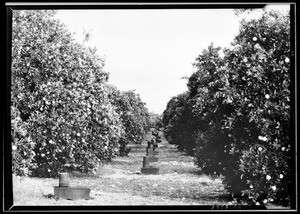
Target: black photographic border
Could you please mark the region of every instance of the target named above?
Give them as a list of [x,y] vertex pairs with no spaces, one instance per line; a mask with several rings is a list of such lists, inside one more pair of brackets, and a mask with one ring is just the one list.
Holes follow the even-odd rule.
[[249,206],[181,206],[93,206],[13,206],[12,183],[11,141],[10,136],[11,127],[10,106],[11,70],[11,40],[12,18],[12,10],[41,9],[62,9],[66,10],[87,9],[99,9],[103,10],[108,9],[122,10],[131,9],[186,9],[235,9],[261,8],[268,4],[275,3],[271,2],[254,3],[250,2],[245,3],[237,2],[184,2],[121,2],[35,2],[19,2],[6,2],[2,15],[3,20],[5,20],[5,31],[4,48],[1,49],[5,51],[4,57],[2,57],[4,68],[3,77],[3,102],[4,110],[1,118],[3,118],[3,144],[2,148],[3,168],[3,195],[3,207],[2,211],[7,212],[51,212],[55,211],[72,212],[109,212],[113,211],[134,212],[140,211],[147,212],[178,212],[227,211],[232,212],[244,210],[245,211],[297,211],[298,207],[297,162],[297,98],[296,93],[297,89],[296,60],[296,25],[296,8],[294,2],[281,2],[291,4],[290,8],[291,16],[291,95],[291,127],[295,127],[291,130],[293,142],[291,142],[291,148],[295,155],[292,159],[291,166],[295,171],[295,192],[291,193],[291,198],[296,199],[292,202],[291,209],[287,210],[264,210],[263,206],[257,206],[253,207]]

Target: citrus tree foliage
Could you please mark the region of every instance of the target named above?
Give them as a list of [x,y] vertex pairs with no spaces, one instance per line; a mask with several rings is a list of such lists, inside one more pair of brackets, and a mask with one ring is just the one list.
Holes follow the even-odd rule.
[[195,120],[192,116],[192,112],[188,102],[189,93],[183,93],[174,97],[168,102],[167,107],[163,114],[164,134],[169,143],[177,145],[177,147],[179,150],[187,152],[188,154],[192,154],[195,147],[193,137],[193,133],[195,129]]
[[125,133],[128,133],[127,139],[134,142],[135,143],[141,144],[141,143],[150,127],[150,116],[148,110],[145,105],[145,103],[141,101],[140,95],[136,93],[133,91],[125,91],[124,94],[123,94],[128,103],[127,103],[129,110],[129,111],[121,113],[126,115],[124,116],[128,119],[124,121],[125,129],[128,127],[128,131]]
[[291,92],[290,83],[291,79],[290,74],[290,28],[289,15],[284,15],[274,12],[266,13],[258,20],[247,21],[242,21],[240,31],[233,44],[232,50],[227,50],[225,60],[228,64],[229,78],[230,87],[234,88],[235,93],[230,98],[234,107],[235,112],[228,117],[225,128],[231,131],[232,145],[227,150],[235,150],[231,156],[239,156],[235,160],[234,167],[228,168],[225,172],[226,179],[225,181],[229,190],[235,189],[237,183],[241,184],[241,192],[255,199],[265,200],[274,200],[278,202],[287,203],[290,199],[290,195],[292,191],[292,178],[290,161],[293,155],[291,151],[291,135],[290,106]]
[[[216,171],[209,161],[215,161],[219,163],[217,159],[206,159],[206,157],[216,156],[216,145],[213,150],[205,145],[206,144],[201,145],[203,134],[208,134],[212,132],[212,126],[216,129],[220,126],[220,121],[224,118],[223,113],[231,110],[227,106],[222,112],[218,111],[218,107],[222,102],[221,97],[216,103],[215,96],[216,92],[227,85],[228,85],[223,66],[223,62],[218,53],[220,49],[219,47],[214,47],[212,43],[202,54],[197,57],[194,65],[198,70],[188,78],[188,84],[187,84],[189,91],[172,98],[168,103],[167,108],[164,112],[163,120],[165,127],[165,134],[170,143],[178,145],[178,149],[188,152],[190,154],[194,154],[201,148],[204,154],[197,156],[203,160],[202,163],[209,167],[202,166],[204,172],[209,174]],[[217,135],[213,134],[211,137],[217,138]],[[195,146],[197,141],[198,147]]]
[[[113,105],[109,101],[107,88],[105,84],[109,75],[103,71],[104,62],[95,53],[95,49],[88,48],[74,41],[71,34],[67,32],[66,27],[53,17],[54,11],[22,11],[14,10],[13,14],[12,43],[11,107],[12,111],[13,165],[15,170],[27,165],[34,176],[56,176],[60,170],[75,169],[84,172],[92,172],[101,160],[114,157],[118,152],[118,142],[124,131],[121,124],[121,120]],[[26,157],[19,163],[22,155]]]
[[110,102],[116,107],[116,112],[120,115],[121,123],[125,132],[120,141],[120,154],[122,155],[127,153],[128,149],[126,145],[131,142],[140,144],[144,138],[146,133],[149,129],[150,121],[150,116],[148,110],[138,94],[133,91],[122,91],[118,90],[115,86],[107,85],[109,91],[108,95]]
[[158,114],[153,112],[149,112],[150,117],[149,121],[149,125],[152,129],[153,128],[159,129],[163,127],[162,118],[162,116]]
[[226,158],[224,152],[224,146],[229,143],[228,135],[227,134],[223,127],[224,122],[233,111],[233,107],[229,104],[233,101],[228,96],[235,92],[228,89],[229,85],[227,71],[223,60],[219,55],[220,47],[214,47],[212,43],[208,48],[209,49],[203,51],[202,54],[197,57],[194,66],[198,69],[188,80],[187,86],[190,92],[189,102],[192,107],[192,114],[196,121],[193,136],[194,145],[196,146],[195,151],[196,163],[202,170],[205,174],[220,174],[223,169],[223,162]]
[[[196,121],[192,140],[183,138],[181,143],[195,147],[195,163],[207,174],[221,174],[225,176],[224,183],[226,188],[235,195],[242,196],[251,201],[257,203],[277,202],[286,205],[290,203],[290,196],[293,190],[292,186],[291,159],[294,155],[291,151],[291,133],[290,102],[291,98],[290,73],[290,30],[289,15],[283,15],[274,11],[265,13],[259,19],[241,22],[239,34],[235,38],[231,46],[224,51],[225,57],[220,57],[218,53],[220,49],[210,46],[196,59],[195,65],[197,70],[188,80],[188,95],[182,105],[176,104],[175,99],[171,99],[164,114],[164,124],[167,130],[167,135],[173,132],[175,136],[180,136],[179,130],[175,127],[179,124],[170,118],[184,118],[181,113],[187,111],[186,120],[180,123],[186,123],[191,118]],[[181,126],[182,133],[191,128]],[[173,142],[174,137],[168,138]]]
[[11,119],[12,117],[11,124],[12,130],[11,137],[13,142],[12,143],[12,152],[13,150],[12,157],[12,163],[13,163],[12,167],[13,167],[12,171],[19,175],[26,175],[29,173],[28,169],[31,163],[35,156],[35,154],[33,150],[35,145],[30,136],[28,133],[27,128],[28,124],[21,119],[20,116],[20,111],[12,105],[11,110]]

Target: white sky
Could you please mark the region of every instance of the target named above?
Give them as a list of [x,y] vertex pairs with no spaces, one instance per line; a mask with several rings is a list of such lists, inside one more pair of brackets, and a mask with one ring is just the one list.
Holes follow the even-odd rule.
[[231,9],[193,9],[183,10],[172,9],[168,10],[59,10],[57,16],[62,22],[66,24],[69,30],[76,33],[76,39],[81,42],[83,38],[83,31],[91,32],[91,38],[88,45],[93,47],[97,47],[99,56],[105,57],[106,61],[104,70],[110,73],[109,83],[114,85],[121,90],[134,90],[139,94],[149,110],[159,114],[163,113],[170,98],[187,90],[186,81],[182,77],[191,75],[195,70],[192,65],[198,55],[212,42],[215,46],[228,47],[233,40],[234,36],[238,33],[239,23],[238,18]]

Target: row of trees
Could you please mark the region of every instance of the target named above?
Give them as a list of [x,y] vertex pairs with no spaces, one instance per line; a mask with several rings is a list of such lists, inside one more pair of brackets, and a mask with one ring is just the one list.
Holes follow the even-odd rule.
[[66,26],[54,18],[55,11],[38,11],[30,10],[24,11],[14,10],[12,24],[11,106],[11,112],[13,172],[20,175],[28,175],[44,177],[57,176],[58,171],[67,170],[77,170],[83,172],[93,172],[103,160],[112,158],[118,155],[124,155],[128,153],[126,146],[129,142],[140,143],[150,125],[150,115],[145,105],[134,91],[123,92],[108,84],[108,73],[103,71],[104,61],[96,55],[96,50],[74,41],[72,34],[68,32]]
[[165,135],[170,143],[177,144],[179,149],[194,155],[196,164],[202,169],[203,173],[214,175],[223,175],[226,189],[234,195],[239,196],[256,203],[276,202],[286,205],[290,203],[293,187],[292,161],[294,155],[291,149],[292,142],[291,133],[291,86],[290,63],[290,17],[274,11],[266,12],[259,19],[247,21],[242,19],[239,32],[230,48],[224,49],[224,57],[219,56],[220,49],[212,44],[197,57],[194,64],[197,69],[188,79],[188,91],[171,98],[163,115],[163,121],[165,128]]

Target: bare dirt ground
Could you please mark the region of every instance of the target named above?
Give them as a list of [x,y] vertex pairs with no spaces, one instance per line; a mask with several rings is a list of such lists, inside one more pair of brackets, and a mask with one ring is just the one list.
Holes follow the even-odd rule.
[[155,175],[146,175],[140,173],[144,156],[146,152],[146,140],[141,144],[130,145],[131,151],[128,156],[123,157],[119,157],[100,167],[98,171],[95,175],[75,174],[70,174],[70,186],[83,186],[91,188],[91,200],[67,200],[63,199],[55,200],[53,196],[54,192],[54,186],[58,186],[58,179],[46,178],[13,178],[13,187],[14,205],[32,205],[37,206],[41,205],[46,206],[53,205],[57,206],[70,205],[95,205],[100,206],[111,205],[116,206],[121,205],[125,206],[156,205],[187,205],[191,206],[198,205],[232,205],[232,200],[222,184],[221,178],[214,178],[201,174],[193,162],[193,158],[178,151],[175,146],[168,143],[161,134],[162,140],[157,150],[159,159],[157,163],[153,163],[159,168],[159,174]]

